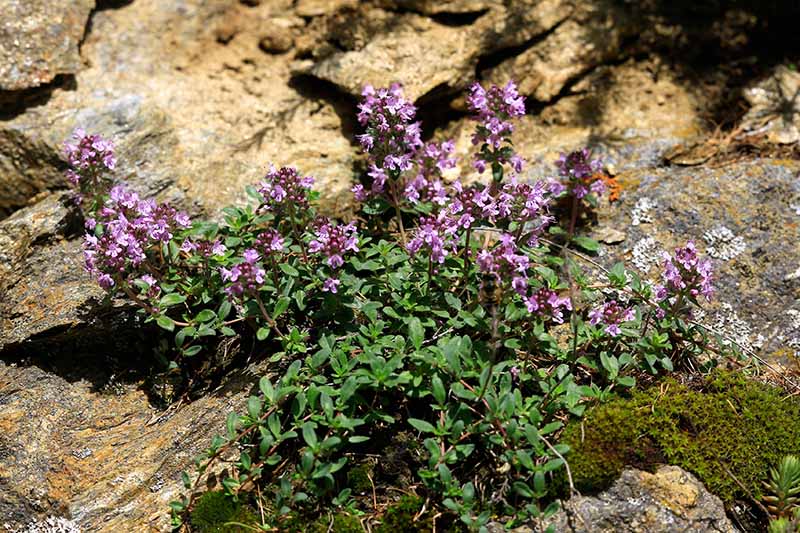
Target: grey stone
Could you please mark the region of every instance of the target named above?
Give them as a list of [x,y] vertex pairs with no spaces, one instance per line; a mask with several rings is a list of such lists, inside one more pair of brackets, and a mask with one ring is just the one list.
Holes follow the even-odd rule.
[[73,74],[82,66],[78,48],[83,35],[91,12],[95,5],[94,0],[3,0],[0,4],[0,90],[15,91],[37,87],[50,82],[59,74]]
[[574,497],[564,503],[564,508],[553,517],[545,522],[544,526],[553,525],[558,533],[733,533],[737,531],[726,516],[721,500],[708,492],[702,484],[692,475],[675,466],[663,466],[653,474],[633,469],[626,469],[610,489],[595,497]]

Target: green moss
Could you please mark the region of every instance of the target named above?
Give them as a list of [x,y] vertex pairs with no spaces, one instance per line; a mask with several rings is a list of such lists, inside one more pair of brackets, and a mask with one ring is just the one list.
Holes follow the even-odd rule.
[[234,533],[247,532],[252,530],[243,527],[225,524],[235,522],[248,525],[260,525],[259,515],[250,507],[233,501],[217,490],[203,494],[196,502],[190,516],[190,522],[193,530],[202,533]]
[[336,533],[363,533],[364,529],[361,524],[358,518],[352,515],[341,513],[332,516],[328,515],[321,516],[304,530],[310,533],[326,533],[329,531]]
[[371,471],[370,466],[363,464],[355,465],[347,472],[347,486],[356,494],[362,494],[371,491],[372,487],[372,483],[369,478]]
[[398,502],[388,508],[381,518],[381,524],[376,528],[376,533],[421,532],[427,532],[432,530],[430,518],[426,516],[415,522],[414,518],[419,512],[423,505],[422,497],[406,495],[401,498]]
[[760,498],[762,490],[761,480],[765,480],[770,467],[776,464],[783,455],[800,452],[800,400],[792,397],[786,399],[780,390],[749,380],[740,374],[720,372],[709,378],[699,390],[694,390],[668,379],[660,386],[636,393],[630,398],[613,400],[590,411],[584,420],[571,423],[565,431],[564,440],[572,449],[567,458],[579,490],[588,491],[601,490],[617,477],[625,464],[647,469],[663,463],[678,465],[696,475],[710,491],[728,503],[747,496],[733,479],[734,475],[755,497]]

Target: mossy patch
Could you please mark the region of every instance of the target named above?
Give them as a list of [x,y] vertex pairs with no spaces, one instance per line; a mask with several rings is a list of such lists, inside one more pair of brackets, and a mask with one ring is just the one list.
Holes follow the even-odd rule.
[[319,518],[308,526],[308,528],[303,530],[312,533],[325,533],[329,532],[342,533],[363,533],[364,529],[361,524],[359,519],[355,516],[343,513],[338,513],[334,515],[324,515]]
[[407,532],[411,533],[420,532],[427,532],[432,530],[431,520],[428,516],[424,516],[415,522],[414,518],[421,511],[423,504],[423,499],[417,496],[405,495],[399,501],[388,508],[381,518],[381,524],[375,529],[376,533],[390,533]]
[[233,522],[250,526],[260,524],[259,517],[255,510],[248,506],[231,500],[219,491],[205,492],[196,502],[190,516],[190,522],[193,531],[200,533],[242,533],[252,531],[251,529],[235,525],[225,525]]
[[366,464],[356,464],[347,473],[347,486],[352,489],[355,494],[363,494],[371,491],[373,485],[370,476],[372,473],[372,468]]
[[786,396],[781,390],[748,379],[740,374],[719,372],[711,376],[699,387],[691,388],[671,380],[664,381],[660,386],[634,393],[631,398],[615,399],[588,412],[585,420],[571,423],[565,430],[564,441],[573,448],[567,457],[578,489],[589,492],[605,489],[618,476],[625,464],[647,469],[663,463],[677,465],[697,476],[711,492],[717,495],[727,504],[747,497],[734,478],[738,479],[756,498],[761,498],[761,482],[783,455],[800,453],[800,399]]

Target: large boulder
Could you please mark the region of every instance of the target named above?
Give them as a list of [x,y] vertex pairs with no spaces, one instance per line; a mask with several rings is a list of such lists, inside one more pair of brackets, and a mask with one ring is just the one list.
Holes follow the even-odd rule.
[[5,0],[0,11],[0,91],[19,91],[47,84],[60,74],[75,74],[81,66],[79,46],[91,13],[95,6],[95,0]]
[[66,521],[75,527],[74,531],[112,532],[129,531],[170,531],[169,502],[178,498],[183,490],[181,471],[192,470],[194,460],[209,444],[211,435],[222,433],[228,413],[241,410],[261,371],[255,368],[232,374],[218,390],[191,403],[164,411],[155,409],[137,383],[135,375],[114,375],[101,359],[75,361],[72,354],[60,362],[54,354],[33,365],[0,364],[0,451],[0,524],[13,531],[40,521],[44,531],[62,531],[44,528],[48,521]]
[[400,8],[417,9],[428,14],[474,12],[476,18],[455,22],[430,18],[411,12],[398,13],[373,7],[366,7],[345,17],[343,23],[331,24],[322,43],[315,48],[316,61],[301,62],[296,70],[332,83],[353,96],[359,96],[364,85],[387,86],[394,82],[402,84],[406,96],[414,100],[424,97],[432,98],[462,89],[475,78],[478,65],[482,59],[491,60],[493,54],[521,45],[536,36],[546,33],[568,18],[572,11],[571,4],[562,0],[527,0],[506,5],[499,2],[396,2]]

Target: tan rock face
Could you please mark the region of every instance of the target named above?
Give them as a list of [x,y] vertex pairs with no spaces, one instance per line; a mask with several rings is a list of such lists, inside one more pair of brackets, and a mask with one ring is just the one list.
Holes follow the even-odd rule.
[[623,14],[612,4],[599,3],[595,4],[583,3],[580,12],[557,27],[543,39],[518,55],[505,61],[489,71],[487,78],[496,83],[504,83],[511,79],[517,82],[521,93],[530,95],[538,101],[549,102],[571,81],[595,66],[607,61],[618,53],[622,39],[635,29],[625,19]]
[[255,371],[238,373],[213,394],[180,408],[162,412],[154,410],[143,393],[133,385],[114,382],[92,383],[84,378],[102,375],[101,370],[67,371],[68,380],[35,367],[20,368],[0,363],[0,388],[4,407],[0,419],[0,446],[4,458],[0,463],[0,515],[4,523],[26,523],[35,516],[69,516],[84,531],[169,531],[168,503],[178,497],[181,486],[180,474],[209,444],[208,438],[197,438],[219,432],[228,413],[242,408],[249,390],[258,379]]
[[481,58],[499,50],[518,45],[535,36],[547,32],[569,16],[572,11],[571,4],[563,0],[543,0],[508,3],[492,2],[396,2],[399,7],[418,10],[428,14],[474,12],[478,18],[466,24],[450,24],[413,13],[396,13],[374,8],[363,8],[362,16],[352,15],[348,23],[331,25],[327,38],[349,47],[343,51],[328,50],[325,45],[318,46],[314,53],[321,58],[309,65],[302,65],[301,71],[333,83],[352,95],[359,96],[364,85],[385,86],[395,82],[403,85],[406,96],[416,100],[437,90],[446,93],[461,89],[476,78],[475,70]]
[[800,141],[800,73],[790,70],[784,66],[780,66],[769,78],[747,89],[744,93],[745,99],[752,106],[742,121],[742,126],[747,132],[754,134],[766,132],[768,139],[772,142],[782,144],[791,144]]
[[4,0],[0,8],[0,91],[14,91],[32,88],[49,83],[59,74],[75,74],[81,66],[78,48],[90,14],[95,5],[94,0]]

